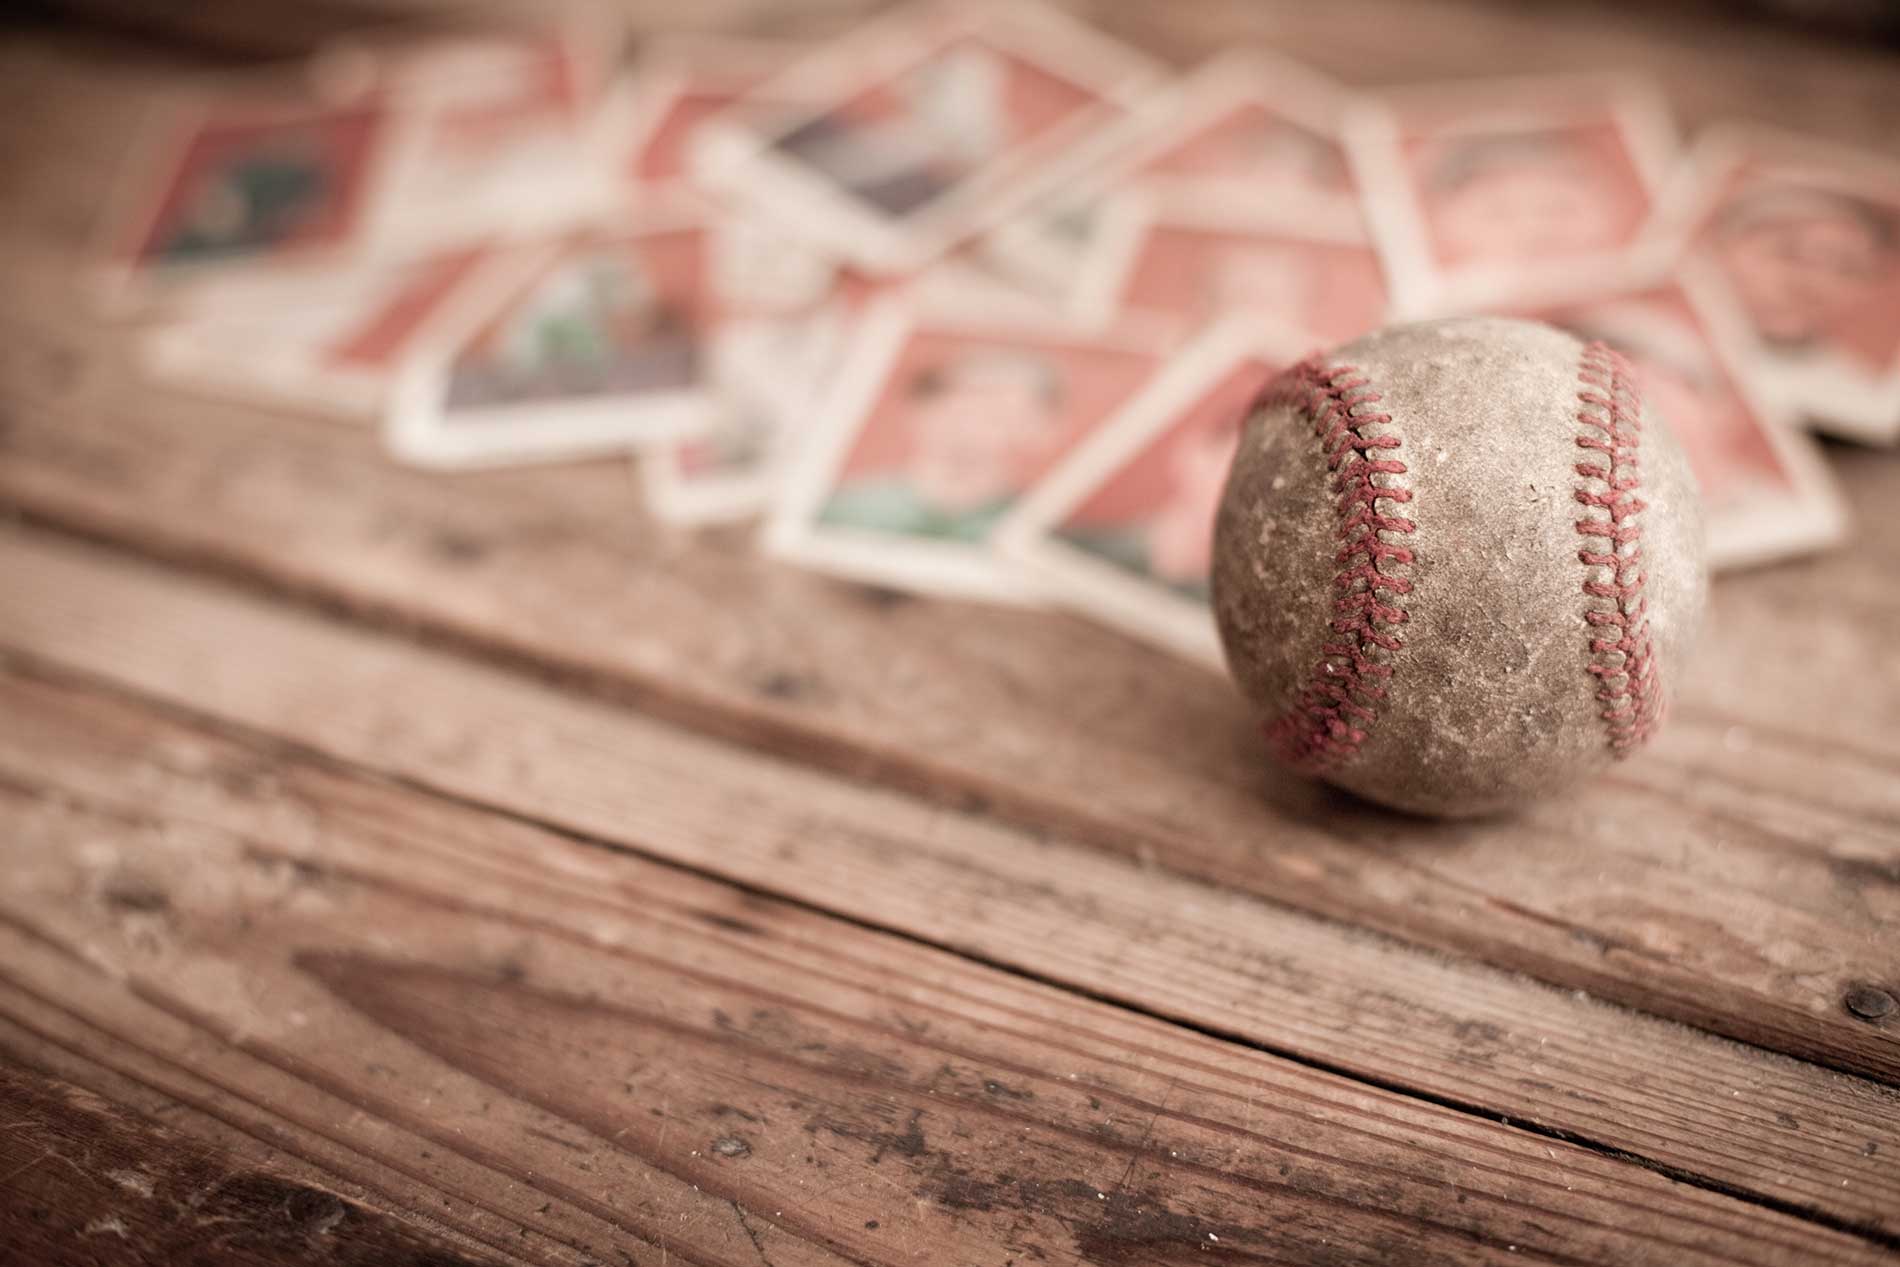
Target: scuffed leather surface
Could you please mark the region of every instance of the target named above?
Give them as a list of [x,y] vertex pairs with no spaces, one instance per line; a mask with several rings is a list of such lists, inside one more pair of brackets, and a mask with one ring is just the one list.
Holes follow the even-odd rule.
[[[1580,340],[1545,325],[1497,318],[1463,318],[1388,328],[1322,357],[1325,366],[1360,368],[1383,399],[1353,412],[1391,415],[1368,430],[1398,435],[1405,474],[1375,476],[1381,486],[1410,488],[1409,504],[1380,499],[1379,507],[1411,518],[1415,532],[1382,536],[1412,548],[1401,648],[1376,654],[1393,669],[1357,752],[1321,774],[1336,785],[1393,807],[1439,815],[1478,815],[1556,791],[1613,760],[1593,674],[1586,610],[1604,601],[1585,595],[1577,490],[1588,482],[1578,472]],[[1219,512],[1213,582],[1215,610],[1232,675],[1269,722],[1285,713],[1321,663],[1337,596],[1341,521],[1321,442],[1303,411],[1283,405],[1258,410],[1248,421]],[[1699,501],[1685,457],[1666,426],[1645,408],[1640,455],[1645,594],[1665,698],[1672,691],[1702,615],[1706,585]]]

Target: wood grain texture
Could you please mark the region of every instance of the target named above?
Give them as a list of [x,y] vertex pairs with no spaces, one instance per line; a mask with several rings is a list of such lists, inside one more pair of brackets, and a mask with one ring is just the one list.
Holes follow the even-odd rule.
[[[9,773],[1,784],[0,1015],[18,1029],[79,1022],[134,1046],[149,1077],[190,1077],[389,1167],[424,1175],[437,1152],[486,1177],[476,1196],[523,1209],[515,1259],[752,1265],[1079,1261],[1089,1263],[1747,1263],[1880,1261],[1877,1248],[1586,1150],[1360,1085],[722,884],[161,718],[85,692],[25,682],[49,736],[60,713],[120,775],[106,797]],[[452,1195],[432,1214],[453,1228],[462,1214]]]
[[[1581,797],[1510,822],[1447,828],[1384,815],[1270,772],[1227,685],[1069,618],[935,603],[818,579],[757,559],[743,530],[687,535],[646,520],[620,463],[445,478],[392,468],[366,433],[152,387],[131,366],[125,338],[75,303],[74,278],[123,146],[177,72],[147,54],[110,60],[20,39],[0,55],[0,510],[52,530],[0,533],[0,719],[0,1065],[18,1057],[112,1106],[92,1127],[127,1142],[160,1117],[229,1174],[267,1173],[333,1200],[452,1256],[552,1264],[995,1262],[1342,1261],[1855,1261],[1900,1248],[1900,1016],[1856,1015],[1854,991],[1900,992],[1900,665],[1887,649],[1900,561],[1900,467],[1889,454],[1830,452],[1862,518],[1853,553],[1724,580],[1687,701],[1660,748]],[[1358,83],[1617,65],[1658,70],[1688,121],[1739,113],[1893,150],[1900,79],[1879,55],[1566,3],[1312,6],[1291,0],[1102,1],[1081,6],[1108,28],[1179,60],[1260,38]],[[812,32],[848,19],[852,0],[791,18],[775,4],[722,0],[690,20]],[[1582,991],[1865,1076],[1848,1076],[1601,1003]],[[638,21],[679,22],[677,6],[635,5]]]
[[1854,553],[1724,580],[1679,712],[1660,744],[1578,795],[1501,822],[1440,826],[1381,813],[1268,769],[1245,711],[1227,683],[1066,617],[910,600],[824,580],[757,558],[741,533],[686,538],[638,519],[627,472],[616,464],[441,479],[390,467],[369,436],[322,423],[156,393],[86,342],[98,336],[33,312],[12,319],[0,455],[0,503],[130,548],[210,567],[590,685],[591,689],[710,733],[1076,839],[1763,1045],[1891,1080],[1900,1078],[1900,1029],[1859,1020],[1842,1003],[1863,982],[1900,991],[1894,864],[1900,859],[1900,667],[1885,644],[1900,598],[1865,581],[1896,563],[1900,530],[1875,509],[1900,492],[1900,470],[1883,455],[1841,452],[1837,464],[1865,521]]
[[[1900,1093],[1366,935],[1077,847],[749,753],[552,687],[70,544],[18,532],[0,535],[0,650],[150,699],[153,703],[448,795],[679,863],[1384,1085],[1502,1117],[1900,1242]],[[0,689],[0,709],[17,719],[13,742],[0,735],[0,776],[65,787],[90,798],[157,797],[150,779],[130,779],[118,754],[142,750],[111,711],[49,713],[37,689]],[[261,812],[229,797],[257,780],[192,777],[187,764],[154,802],[211,822]],[[270,785],[272,813],[294,813],[315,798],[292,786]]]
[[271,1267],[288,1262],[337,1267],[475,1267],[498,1261],[444,1245],[384,1213],[365,1209],[335,1193],[236,1162],[226,1154],[62,1080],[34,1074],[16,1064],[21,1055],[0,1045],[0,1117],[0,1242],[10,1261],[40,1267],[94,1267],[101,1262],[202,1264],[206,1267]]

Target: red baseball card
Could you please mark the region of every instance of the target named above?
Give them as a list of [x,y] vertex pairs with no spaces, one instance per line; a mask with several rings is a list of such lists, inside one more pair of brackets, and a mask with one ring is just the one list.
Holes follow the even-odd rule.
[[1142,391],[1066,456],[1023,500],[996,532],[998,554],[1025,569],[1044,593],[1142,638],[1217,669],[1222,660],[1207,598],[1215,515],[1248,406],[1275,371],[1302,353],[1299,339],[1254,319],[1223,322],[1180,351]]
[[1076,309],[1086,313],[1121,312],[1174,319],[1191,330],[1232,312],[1248,312],[1294,332],[1317,346],[1331,346],[1377,327],[1385,316],[1387,298],[1383,269],[1376,251],[1361,239],[1332,240],[1236,218],[1180,213],[1169,216],[1138,215],[1139,225],[1119,252],[1103,252],[1096,272],[1082,283]]
[[121,299],[150,281],[202,276],[214,266],[267,263],[274,265],[336,257],[360,245],[373,199],[380,193],[389,118],[373,101],[337,107],[238,94],[224,96],[213,90],[164,114],[128,172],[107,250],[107,297]]
[[1096,316],[1101,269],[1112,269],[1139,229],[1130,220],[1132,206],[1164,216],[1230,216],[1261,227],[1339,242],[1364,240],[1359,198],[1338,132],[1350,96],[1324,76],[1283,58],[1252,50],[1218,57],[1167,90],[1153,94],[1125,118],[1103,129],[1064,157],[1060,192],[985,237],[985,251],[1006,267],[1069,301],[1079,315]]
[[913,317],[896,306],[883,306],[864,318],[807,444],[787,481],[767,538],[775,551],[853,576],[925,591],[1012,600],[1033,596],[986,549],[996,523],[1066,450],[1124,403],[1155,370],[1161,353],[1151,331],[1083,332],[1065,326],[967,325]]
[[[683,212],[621,228],[606,227],[573,233],[548,246],[521,251],[434,327],[398,382],[389,417],[388,439],[400,456],[426,464],[451,465],[568,457],[658,444],[702,431],[713,422],[713,370],[722,338],[744,321],[808,307],[824,292],[829,272],[815,267],[802,293],[782,289],[788,271],[745,267],[750,230],[710,223],[698,214]],[[773,253],[781,262],[792,255],[783,249]]]
[[1699,141],[1660,218],[1662,235],[1687,249],[1689,267],[1718,298],[1717,326],[1760,391],[1786,409],[1840,435],[1874,444],[1900,441],[1900,163],[1806,138],[1756,129],[1715,130]]
[[768,120],[744,109],[710,123],[704,143],[695,147],[696,174],[764,213],[779,216],[843,256],[872,270],[906,272],[1002,218],[1047,186],[1054,156],[1124,110],[1157,79],[1154,65],[1082,24],[1036,3],[942,3],[926,0],[861,28],[760,87],[762,99],[812,104],[774,112]]
[[[902,303],[908,311],[951,320],[1049,322],[1061,315],[1038,298],[957,251],[916,274],[875,276],[849,267],[836,268],[829,289],[815,306],[778,318],[745,322],[722,332],[715,372],[721,404],[709,431],[649,451],[641,463],[650,507],[660,516],[676,522],[700,523],[749,515],[767,507],[778,485],[788,454],[809,435],[823,396],[862,317],[881,304]],[[779,265],[787,256],[781,241]]]
[[1658,184],[1675,146],[1665,107],[1651,89],[1635,81],[1610,76],[1496,81],[1403,90],[1353,111],[1348,128],[1350,151],[1365,194],[1369,218],[1403,312],[1422,315],[1435,307],[1495,304],[1548,286],[1589,285],[1610,270],[1620,274],[1637,262]]

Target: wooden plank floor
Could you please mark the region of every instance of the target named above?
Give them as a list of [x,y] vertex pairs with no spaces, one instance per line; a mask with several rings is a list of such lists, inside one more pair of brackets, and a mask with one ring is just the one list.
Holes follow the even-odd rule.
[[[73,297],[72,276],[142,94],[178,71],[150,58],[21,38],[0,59],[0,845],[0,1261],[656,1264],[1793,1263],[1900,1259],[1900,1006],[1900,853],[1900,666],[1887,632],[1900,614],[1900,458],[1831,448],[1859,520],[1851,551],[1724,580],[1682,710],[1656,750],[1576,797],[1505,822],[1440,826],[1383,814],[1266,770],[1244,713],[1224,682],[1067,617],[909,599],[765,563],[739,530],[687,536],[645,519],[618,463],[440,478],[392,467],[363,431],[149,386]],[[1448,5],[1420,24],[1407,6],[1126,2],[1092,7],[1103,24],[1183,61],[1240,38],[1264,37],[1354,82],[1618,63],[1658,69],[1688,119],[1753,114],[1888,148],[1900,87],[1891,59],[1777,36],[1572,10]]]

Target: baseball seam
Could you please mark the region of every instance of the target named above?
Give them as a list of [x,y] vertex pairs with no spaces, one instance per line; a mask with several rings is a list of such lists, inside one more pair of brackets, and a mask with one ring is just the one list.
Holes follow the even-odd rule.
[[1397,434],[1370,434],[1368,427],[1391,428],[1391,415],[1373,410],[1383,398],[1363,372],[1352,366],[1327,367],[1316,357],[1291,367],[1264,390],[1255,408],[1290,405],[1310,419],[1331,473],[1340,523],[1331,637],[1323,643],[1321,660],[1287,712],[1266,727],[1269,743],[1280,760],[1310,773],[1333,768],[1357,754],[1386,694],[1393,669],[1391,659],[1405,644],[1397,629],[1408,619],[1402,603],[1413,584],[1403,572],[1413,562],[1413,551],[1386,538],[1415,532],[1415,522],[1395,509],[1412,500],[1412,492],[1397,481],[1409,469],[1397,455],[1401,442]]
[[1660,723],[1663,695],[1647,614],[1641,520],[1646,504],[1640,497],[1641,400],[1628,362],[1605,344],[1596,341],[1585,348],[1580,362],[1577,419],[1583,429],[1575,442],[1588,458],[1574,466],[1585,482],[1576,492],[1576,500],[1588,509],[1575,526],[1585,540],[1578,557],[1587,569],[1582,589],[1590,601],[1583,614],[1589,630],[1589,672],[1599,684],[1596,694],[1610,749],[1620,757],[1644,742]]

